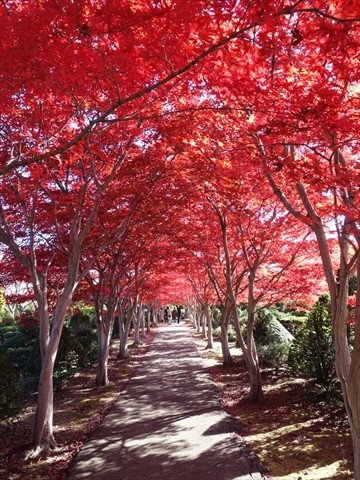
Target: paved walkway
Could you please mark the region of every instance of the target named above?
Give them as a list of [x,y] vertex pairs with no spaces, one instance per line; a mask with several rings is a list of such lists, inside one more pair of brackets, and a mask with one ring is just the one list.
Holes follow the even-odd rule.
[[114,406],[92,437],[84,446],[72,465],[67,478],[71,480],[209,480],[258,480],[266,478],[261,472],[261,467],[256,457],[248,451],[241,438],[235,433],[236,423],[222,410],[216,389],[205,369],[187,326],[172,324],[161,328],[144,358],[141,367],[130,381]]

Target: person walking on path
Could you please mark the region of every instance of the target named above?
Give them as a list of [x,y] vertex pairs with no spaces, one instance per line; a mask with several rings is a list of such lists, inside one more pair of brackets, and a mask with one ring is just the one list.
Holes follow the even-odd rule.
[[172,311],[172,318],[173,322],[176,322],[177,316],[177,311],[175,307],[174,307]]
[[239,428],[236,422],[221,408],[217,391],[204,366],[196,346],[187,327],[175,325],[171,330],[162,325],[145,356],[141,366],[130,380],[125,390],[91,438],[83,447],[68,471],[67,480],[235,480],[261,480],[267,478],[257,457],[249,451],[242,439],[236,432]]
[[181,316],[181,307],[179,304],[177,307],[177,323],[180,324]]

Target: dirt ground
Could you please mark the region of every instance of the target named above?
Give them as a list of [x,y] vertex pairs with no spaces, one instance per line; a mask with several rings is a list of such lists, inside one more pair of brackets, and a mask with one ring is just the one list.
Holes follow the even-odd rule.
[[262,372],[262,379],[265,396],[261,403],[251,404],[247,401],[248,385],[248,375],[239,350],[232,346],[231,351],[236,363],[234,367],[224,367],[221,363],[221,350],[219,342],[215,342],[215,347],[213,351],[206,350],[206,343],[199,334],[194,334],[199,350],[220,393],[223,405],[230,415],[237,418],[240,424],[239,434],[243,437],[249,446],[260,458],[264,466],[268,469],[274,480],[353,480],[352,467],[352,450],[350,433],[344,409],[338,405],[331,405],[321,396],[310,392],[308,381],[300,378],[294,378],[288,370],[268,369]]

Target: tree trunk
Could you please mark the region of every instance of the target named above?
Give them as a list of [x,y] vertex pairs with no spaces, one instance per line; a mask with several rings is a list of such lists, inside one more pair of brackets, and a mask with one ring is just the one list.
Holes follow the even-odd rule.
[[157,324],[156,323],[155,318],[156,318],[154,306],[151,303],[149,310],[147,318],[147,332],[150,332],[151,325]]
[[140,329],[141,309],[141,307],[136,308],[137,312],[133,314],[134,335],[134,340],[133,345],[136,347],[140,345],[140,337],[139,333]]
[[354,466],[355,480],[360,480],[360,437],[359,433],[356,433],[353,429],[351,430],[352,436],[353,447],[354,457]]
[[251,335],[250,346],[248,341],[248,347],[247,364],[249,373],[250,381],[250,385],[249,398],[250,402],[255,403],[259,402],[263,397],[263,392],[262,387],[261,374],[258,357],[254,341]]
[[141,304],[140,311],[140,316],[141,334],[141,338],[146,338],[146,333],[145,326],[146,328],[145,321],[145,307],[142,305]]
[[204,308],[201,308],[200,313],[200,319],[202,335],[202,338],[205,339],[207,338],[207,326],[206,317],[204,312]]
[[197,307],[196,304],[194,304],[191,309],[191,319],[193,323],[194,328],[198,331],[197,332],[198,334],[200,330],[199,327]]
[[230,352],[228,340],[228,329],[230,321],[230,306],[228,302],[225,305],[221,320],[221,344],[223,360],[223,364],[229,366],[234,364],[233,360]]
[[210,315],[208,303],[206,302],[205,301],[204,308],[204,312],[207,325],[207,349],[213,349],[214,346],[213,337],[212,320]]
[[109,356],[111,339],[113,331],[113,327],[115,318],[115,313],[116,303],[115,298],[116,297],[112,296],[109,301],[107,306],[107,310],[104,321],[99,323],[101,330],[101,337],[100,354],[99,356],[95,384],[98,386],[104,386],[108,385],[109,381],[108,376],[108,360]]
[[346,260],[347,256],[345,251],[340,264],[339,283],[338,293],[335,309],[332,304],[333,336],[335,355],[335,364],[337,375],[340,381],[352,437],[353,446],[355,479],[360,480],[360,405],[359,401],[360,383],[360,292],[360,263],[358,259],[357,268],[357,286],[355,320],[355,339],[351,358],[350,354],[347,336],[348,306],[348,278],[346,266]]
[[131,323],[132,318],[132,314],[130,311],[130,314],[126,317],[125,326],[124,323],[123,317],[122,317],[120,329],[120,341],[118,358],[123,359],[128,358],[129,354],[127,346],[127,340],[129,336],[129,334]]
[[108,361],[110,344],[111,328],[107,328],[109,327],[102,322],[98,324],[98,328],[102,330],[101,337],[100,351],[97,368],[95,382],[96,386],[104,386],[108,385],[109,381],[108,376]]
[[47,294],[46,290],[40,292],[36,295],[37,305],[38,303],[39,319],[39,323],[40,327],[39,334],[39,339],[40,349],[42,361],[44,361],[45,354],[49,344],[50,336],[50,329],[49,316],[48,305]]
[[197,330],[197,333],[200,333],[201,329],[201,320],[200,315],[198,311],[198,309],[196,309],[195,316],[195,326]]
[[55,351],[54,348],[49,346],[48,353],[44,358],[39,383],[37,407],[35,417],[35,423],[33,435],[33,444],[36,453],[40,448],[41,444],[44,443],[46,449],[56,447],[56,442],[53,433],[53,373],[55,360],[55,356],[51,355],[51,351]]
[[134,320],[134,337],[133,346],[135,346],[136,347],[140,345],[140,341],[139,332],[140,329],[139,322]]
[[103,343],[103,335],[104,331],[102,327],[103,323],[102,318],[102,309],[100,305],[100,297],[99,293],[95,293],[97,294],[94,294],[94,303],[95,313],[96,325],[98,341],[98,359],[100,358],[101,354],[101,347]]
[[98,361],[96,377],[95,382],[96,386],[106,386],[109,384],[108,373],[108,363],[109,353],[110,347],[106,339],[109,334],[104,336],[105,344],[103,344],[100,356]]
[[53,433],[53,378],[54,366],[63,327],[67,310],[71,300],[71,296],[72,292],[68,293],[65,289],[63,294],[59,298],[55,308],[53,324],[50,335],[49,343],[44,356],[39,382],[38,399],[35,417],[35,421],[33,437],[34,448],[38,451],[43,441],[46,448],[55,448],[56,442]]
[[194,314],[194,310],[193,305],[189,304],[187,304],[185,308],[185,313],[184,315],[185,321],[188,319],[195,324]]
[[[353,353],[353,358],[350,372],[349,381],[347,387],[346,394],[344,393],[345,404],[348,415],[352,438],[353,446],[355,479],[360,480],[360,405],[359,398],[360,384],[359,380],[360,364],[360,358],[359,349],[357,349],[357,353]],[[342,384],[343,390],[345,386]]]
[[240,321],[238,308],[235,302],[235,298],[233,294],[231,295],[232,299],[232,310],[234,325],[235,330],[236,334],[237,342],[241,349],[244,355],[246,361],[247,363],[247,347],[245,343],[244,338],[241,331]]
[[255,315],[256,301],[254,298],[254,293],[255,275],[257,268],[257,264],[255,261],[255,264],[250,272],[249,278],[248,295],[248,309],[247,332],[247,346],[246,351],[247,353],[246,358],[250,379],[250,386],[249,399],[253,404],[259,401],[263,398],[263,394],[261,378],[261,374],[257,351],[253,336]]

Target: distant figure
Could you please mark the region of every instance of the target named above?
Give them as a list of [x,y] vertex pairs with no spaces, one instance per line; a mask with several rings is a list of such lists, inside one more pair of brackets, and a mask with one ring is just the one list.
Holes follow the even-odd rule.
[[169,317],[169,313],[168,308],[166,305],[164,312],[164,321],[167,322],[168,322]]
[[178,325],[180,323],[181,315],[181,307],[179,304],[177,307],[177,321]]
[[172,320],[175,322],[177,318],[177,311],[175,307],[174,307],[172,311]]

